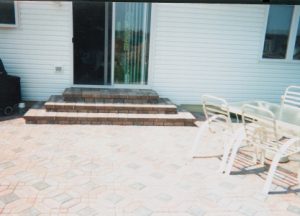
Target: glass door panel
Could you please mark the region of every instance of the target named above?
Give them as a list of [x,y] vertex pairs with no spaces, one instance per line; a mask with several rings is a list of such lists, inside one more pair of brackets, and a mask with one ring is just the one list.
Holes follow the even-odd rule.
[[114,84],[147,84],[148,76],[149,43],[150,35],[150,25],[151,3],[127,3],[115,3],[115,41],[114,48],[115,46],[114,77]]
[[263,54],[263,58],[281,59],[285,59],[288,45],[290,26],[293,14],[293,5],[271,5],[269,11],[267,27],[265,38],[265,41]]
[[111,45],[111,41],[112,5],[111,3],[95,2],[87,2],[73,1],[73,36],[74,58],[74,84],[103,85],[107,85],[111,84]]

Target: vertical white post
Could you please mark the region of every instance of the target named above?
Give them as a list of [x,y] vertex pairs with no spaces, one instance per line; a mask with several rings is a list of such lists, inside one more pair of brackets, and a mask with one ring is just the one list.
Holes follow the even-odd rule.
[[142,57],[141,61],[142,59],[141,67],[142,65],[141,72],[141,78],[140,82],[142,82],[139,84],[145,84],[144,76],[145,72],[145,53],[146,49],[145,44],[146,34],[147,20],[148,12],[147,14],[148,3],[144,3],[144,8],[143,25],[143,37],[142,44],[143,42],[142,49]]
[[[141,61],[140,50],[141,38],[139,37],[138,36],[137,41],[138,46],[136,56],[137,54],[137,61],[136,59],[137,68],[137,72],[141,78]],[[142,19],[141,20],[142,11],[143,3],[139,3],[137,13],[138,14],[137,19],[137,30],[138,32],[141,31],[142,27],[142,21],[141,23]]]
[[134,34],[134,58],[133,62],[134,62],[133,68],[134,74],[134,82],[138,76],[137,65],[137,54],[138,48],[137,43],[138,45],[137,41],[138,37],[138,16],[139,6],[138,4],[140,3],[134,3],[135,5],[134,18],[135,16],[134,22],[135,20],[134,25],[134,31],[135,29]]
[[293,14],[290,27],[290,31],[288,37],[288,43],[286,53],[286,59],[291,60],[293,59],[295,43],[296,43],[296,39],[298,27],[299,17],[299,8],[298,6],[294,6]]
[[104,53],[104,85],[107,85],[108,81],[108,18],[109,20],[108,12],[109,6],[108,8],[108,4],[109,3],[105,2],[105,33],[104,44],[105,48]]
[[114,71],[115,55],[115,4],[117,4],[113,2],[112,5],[112,32],[111,49],[111,85],[114,85]]

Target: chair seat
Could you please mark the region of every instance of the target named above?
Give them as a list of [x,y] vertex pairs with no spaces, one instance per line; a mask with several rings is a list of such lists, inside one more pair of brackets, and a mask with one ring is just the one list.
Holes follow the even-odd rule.
[[[251,143],[252,145],[261,149],[265,150],[265,151],[270,153],[275,154],[279,151],[281,147],[287,143],[290,139],[290,138],[282,136],[278,141],[269,141],[261,142],[258,140],[255,142],[252,138]],[[282,157],[286,157],[294,154],[300,152],[300,142],[299,145],[293,145],[288,148],[282,155]]]

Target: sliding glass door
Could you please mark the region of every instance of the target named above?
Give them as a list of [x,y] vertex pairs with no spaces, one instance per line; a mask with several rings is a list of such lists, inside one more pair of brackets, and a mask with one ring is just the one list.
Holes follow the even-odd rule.
[[151,3],[140,3],[120,2],[114,3],[82,2],[73,2],[73,37],[74,59],[74,84],[87,85],[107,85],[116,84],[139,85],[146,85],[148,82],[148,69],[151,8]]
[[148,68],[149,50],[150,28],[151,3],[127,3],[115,3],[114,16],[115,14],[114,25],[114,63],[114,84],[147,84],[148,80]]

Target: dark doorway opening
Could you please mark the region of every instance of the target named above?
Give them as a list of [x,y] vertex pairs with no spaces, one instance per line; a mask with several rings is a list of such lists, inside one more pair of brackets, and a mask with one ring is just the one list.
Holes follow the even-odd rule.
[[81,2],[73,1],[73,35],[74,57],[74,84],[104,85],[109,85],[111,82],[111,31],[112,3],[92,2]]

